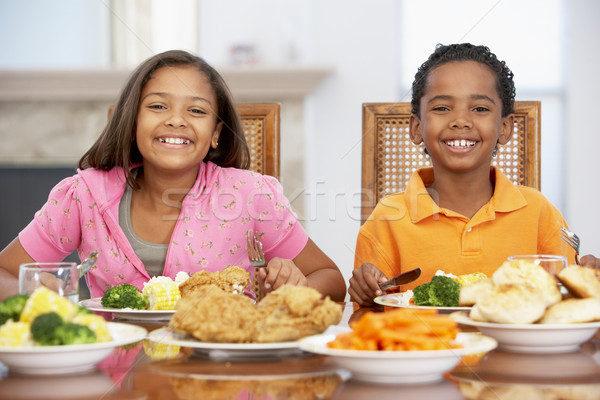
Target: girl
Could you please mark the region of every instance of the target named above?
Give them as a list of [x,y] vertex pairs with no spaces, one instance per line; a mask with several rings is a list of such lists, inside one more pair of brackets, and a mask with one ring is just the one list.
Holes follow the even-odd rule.
[[[537,190],[512,184],[491,162],[497,147],[509,141],[514,124],[513,112],[515,93],[512,71],[486,47],[465,43],[438,47],[416,74],[412,89],[412,111],[409,128],[412,141],[416,144],[423,143],[434,167],[415,171],[404,192],[389,196],[382,200],[359,231],[356,248],[355,267],[349,290],[352,299],[362,305],[372,305],[373,298],[382,294],[378,283],[409,269],[421,267],[423,272],[419,280],[405,287],[410,288],[429,281],[438,269],[457,275],[481,271],[490,276],[512,254],[552,254],[565,255],[570,263],[574,263],[574,250],[560,238],[560,228],[567,225],[559,211]],[[599,266],[598,260],[590,255],[581,258],[582,264]]]
[[81,260],[95,250],[99,252],[96,266],[85,276],[92,297],[100,297],[109,287],[128,282],[141,289],[152,276],[165,275],[173,278],[180,270],[191,274],[199,270],[216,271],[235,264],[253,274],[247,254],[246,233],[253,232],[260,237],[268,263],[268,272],[261,268],[259,280],[266,292],[287,284],[311,286],[335,300],[343,300],[346,288],[342,275],[336,266],[310,239],[294,215],[278,181],[274,178],[248,171],[249,153],[233,99],[222,77],[202,59],[183,51],[169,51],[147,59],[133,72],[121,94],[108,124],[96,142],[80,160],[78,173],[62,181],[51,191],[48,201],[13,242],[0,253],[0,299],[16,293],[19,264],[27,262],[61,260],[77,248]]

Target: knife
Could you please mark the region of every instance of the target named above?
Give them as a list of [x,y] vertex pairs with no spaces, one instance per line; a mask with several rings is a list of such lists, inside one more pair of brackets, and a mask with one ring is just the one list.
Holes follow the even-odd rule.
[[388,289],[409,283],[415,280],[420,276],[421,272],[421,268],[418,268],[402,273],[384,282],[379,283],[380,289],[384,291]]

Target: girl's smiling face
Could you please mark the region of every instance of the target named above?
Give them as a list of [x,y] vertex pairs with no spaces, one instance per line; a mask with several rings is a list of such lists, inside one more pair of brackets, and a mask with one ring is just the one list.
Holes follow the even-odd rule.
[[218,111],[214,91],[204,74],[191,66],[162,67],[155,71],[144,87],[141,95],[137,118],[136,140],[139,150],[143,157],[144,170],[153,169],[182,173],[188,171],[196,173],[199,165],[205,157],[211,147],[216,148],[222,123],[218,121]]
[[430,156],[436,172],[465,173],[475,171],[489,172],[493,152],[497,143],[504,144],[510,139],[513,127],[513,115],[502,118],[502,102],[497,91],[495,74],[485,65],[474,61],[457,61],[441,65],[430,71],[426,84],[424,94],[420,101],[421,111],[420,118],[413,115],[410,121],[410,131],[413,142],[417,144],[423,142]]

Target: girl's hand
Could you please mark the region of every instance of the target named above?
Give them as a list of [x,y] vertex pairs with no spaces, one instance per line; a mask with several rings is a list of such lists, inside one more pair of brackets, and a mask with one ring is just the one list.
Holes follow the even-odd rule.
[[349,282],[350,282],[350,287],[348,291],[353,301],[357,302],[361,306],[370,306],[374,304],[373,299],[378,296],[382,295],[383,293],[379,287],[379,283],[387,280],[387,277],[376,267],[372,264],[368,263],[363,263],[360,267],[353,270],[353,275]]
[[600,269],[600,259],[590,254],[584,256],[580,258],[580,264],[583,266],[592,267],[590,268]]
[[266,269],[262,267],[259,271],[259,282],[261,282],[263,289],[263,293],[265,294],[274,290],[285,284],[289,284],[297,286],[308,286],[308,282],[306,277],[300,269],[295,264],[292,260],[279,258],[275,257],[269,261]]

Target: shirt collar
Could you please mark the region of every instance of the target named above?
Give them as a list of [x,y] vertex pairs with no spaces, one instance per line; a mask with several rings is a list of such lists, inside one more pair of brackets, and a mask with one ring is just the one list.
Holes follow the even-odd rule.
[[[441,213],[451,216],[457,214],[449,210],[441,209],[438,206],[433,200],[427,191],[427,187],[433,182],[434,178],[433,168],[423,168],[414,172],[409,181],[405,193],[405,199],[411,220],[415,223],[439,213]],[[482,207],[497,212],[509,212],[524,207],[527,203],[525,199],[517,187],[496,167],[492,166],[491,169],[490,178],[495,184],[494,194],[486,206]]]

